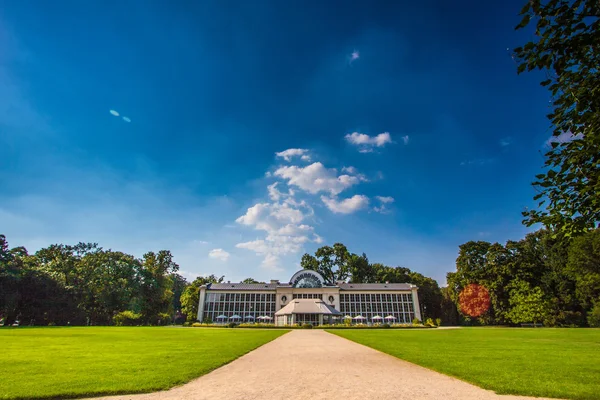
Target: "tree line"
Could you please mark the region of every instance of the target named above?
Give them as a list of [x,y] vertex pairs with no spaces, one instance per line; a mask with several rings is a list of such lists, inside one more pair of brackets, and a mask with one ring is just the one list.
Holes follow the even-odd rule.
[[[54,244],[31,254],[22,246],[10,248],[6,236],[0,233],[0,319],[6,325],[11,325],[17,321],[22,325],[112,325],[116,324],[159,325],[196,320],[197,314],[199,286],[213,282],[222,282],[225,278],[213,275],[197,278],[190,283],[178,273],[179,267],[170,251],[147,252],[140,258],[122,252],[100,247],[95,243],[79,243],[75,245]],[[258,282],[250,277],[243,282]]]
[[[541,229],[518,241],[508,241],[505,245],[480,241],[471,241],[459,246],[459,253],[456,263],[456,271],[447,274],[446,294],[459,311],[460,323],[468,324],[496,325],[530,323],[542,323],[546,326],[600,326],[600,228],[571,238],[561,236],[546,229]],[[485,293],[470,299],[464,294],[473,285],[478,285]],[[485,303],[480,313],[471,311],[478,308],[474,303]]]
[[[305,254],[301,261],[301,268],[318,271],[328,282],[373,283],[411,283],[417,285],[422,318],[441,319],[444,324],[512,325],[537,321],[547,326],[597,326],[600,322],[600,228],[572,238],[562,238],[543,228],[518,241],[509,241],[505,244],[473,241],[460,245],[455,272],[447,273],[447,287],[440,287],[435,280],[405,267],[371,263],[366,254],[353,254],[341,243],[320,247],[313,255]],[[0,235],[0,316],[7,325],[17,321],[25,325],[109,325],[118,324],[155,325],[196,321],[200,287],[209,283],[223,283],[224,276],[211,275],[197,278],[191,282],[182,277],[170,251],[149,252],[138,258],[122,252],[103,249],[96,244],[52,245],[30,255],[24,247],[9,248],[5,235]],[[244,283],[259,283],[251,278],[246,278]],[[473,284],[480,288],[473,293]]]

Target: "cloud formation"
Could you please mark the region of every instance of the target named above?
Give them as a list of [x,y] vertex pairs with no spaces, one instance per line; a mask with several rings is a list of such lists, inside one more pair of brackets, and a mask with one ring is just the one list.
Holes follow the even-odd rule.
[[380,204],[379,206],[375,206],[373,209],[374,211],[379,213],[386,214],[390,212],[390,211],[387,207],[387,205],[392,203],[395,201],[393,197],[387,196],[375,196],[375,198]]
[[381,133],[377,135],[372,137],[366,134],[355,132],[352,133],[345,135],[345,139],[351,144],[356,146],[359,148],[359,152],[364,153],[372,152],[376,147],[382,147],[389,143],[393,143],[390,134],[387,132]]
[[321,199],[328,209],[335,213],[344,214],[350,214],[367,207],[369,203],[368,197],[364,195],[355,195],[340,201],[334,198],[329,198],[325,196],[321,196]]
[[406,135],[402,137],[401,137],[403,141],[403,142],[406,146],[409,142],[409,137],[410,136]]
[[[264,238],[236,244],[237,248],[250,250],[263,257],[262,267],[275,271],[280,270],[280,256],[301,252],[303,244],[310,242],[318,242],[323,241],[318,235],[314,235],[314,227],[303,223],[307,216],[312,215],[312,209],[304,201],[299,202],[292,198],[288,197],[283,202],[259,203],[249,208],[244,215],[241,216],[235,221],[239,224],[252,227],[256,230],[264,231],[268,235]],[[275,186],[270,184],[270,188]]]
[[311,160],[310,156],[308,154],[308,150],[306,149],[294,148],[289,148],[291,149],[283,150],[285,151],[275,153],[277,157],[282,158],[286,161],[290,162],[294,157],[300,157],[300,159],[307,162]]
[[328,192],[335,195],[365,179],[364,177],[343,174],[338,176],[336,169],[327,169],[321,162],[316,162],[305,167],[291,166],[284,166],[277,169],[274,173],[275,176],[280,177],[287,181],[288,185],[295,186],[309,193],[314,194],[321,192]]
[[226,261],[229,259],[230,255],[228,252],[220,248],[216,248],[211,250],[208,255],[211,258],[217,259],[222,261]]

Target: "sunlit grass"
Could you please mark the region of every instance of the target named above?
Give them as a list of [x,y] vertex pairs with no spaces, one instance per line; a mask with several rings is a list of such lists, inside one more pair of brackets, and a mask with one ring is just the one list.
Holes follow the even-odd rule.
[[509,394],[572,399],[600,399],[600,329],[573,329],[467,328],[452,330],[331,330],[332,333],[411,362],[472,383],[486,389],[493,390],[500,394]]
[[0,329],[0,399],[26,399],[79,397],[106,394],[146,392],[167,389],[202,375],[284,334],[285,330],[257,330],[154,327],[72,327],[68,328],[36,328]]

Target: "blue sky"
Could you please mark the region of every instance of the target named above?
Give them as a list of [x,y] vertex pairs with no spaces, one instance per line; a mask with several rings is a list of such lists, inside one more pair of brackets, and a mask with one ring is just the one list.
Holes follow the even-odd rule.
[[171,249],[186,278],[212,273],[225,275],[232,281],[249,277],[287,280],[298,267],[301,255],[324,244],[345,243],[352,252],[366,253],[373,262],[405,266],[445,282],[445,273],[454,269],[459,244],[472,240],[505,241],[522,237],[529,229],[521,225],[521,210],[533,206],[531,182],[543,163],[542,153],[548,136],[548,92],[539,86],[537,74],[518,76],[509,49],[530,40],[530,33],[514,31],[522,1],[492,2],[382,2],[258,1],[254,2],[74,1],[6,1],[0,11],[0,232],[6,234],[11,245],[25,245],[31,252],[52,243],[93,242],[140,256],[147,250]]

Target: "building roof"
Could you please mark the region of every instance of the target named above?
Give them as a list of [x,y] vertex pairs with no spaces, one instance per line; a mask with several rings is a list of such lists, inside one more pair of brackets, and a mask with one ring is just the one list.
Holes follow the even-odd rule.
[[212,290],[228,290],[226,291],[235,290],[261,291],[275,291],[277,287],[282,285],[276,283],[215,283],[207,285],[207,289]]
[[411,284],[405,283],[365,283],[367,284],[359,283],[341,283],[341,282],[337,284],[340,288],[340,290],[349,291],[369,290],[373,291],[396,290],[410,290],[416,286]]
[[340,315],[342,314],[333,307],[326,304],[323,300],[319,299],[294,299],[284,307],[275,313],[275,315],[304,314],[315,314],[336,315]]
[[[206,286],[208,290],[213,290],[234,291],[238,290],[243,291],[276,291],[277,288],[288,288],[293,286],[289,283],[281,283],[277,282],[265,283],[231,283],[213,283]],[[359,283],[352,283],[338,282],[337,285],[325,286],[323,287],[338,287],[343,291],[397,291],[399,290],[408,291],[417,286],[406,283],[369,283],[365,284]]]

